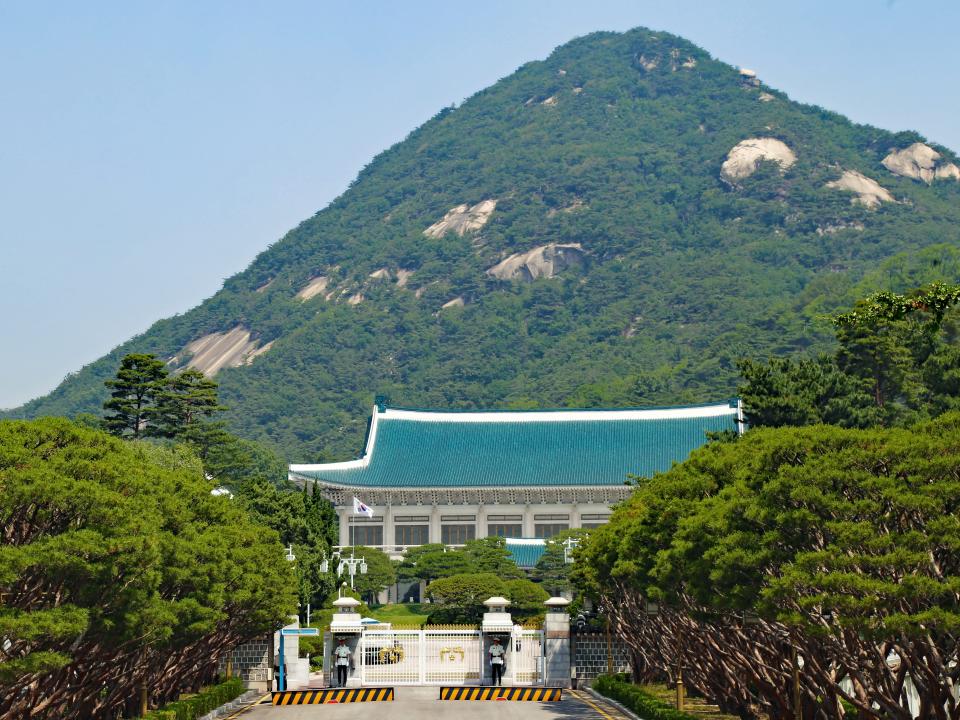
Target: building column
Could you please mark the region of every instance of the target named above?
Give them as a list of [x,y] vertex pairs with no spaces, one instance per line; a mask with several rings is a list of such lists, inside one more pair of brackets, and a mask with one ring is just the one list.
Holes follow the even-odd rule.
[[570,529],[579,528],[581,527],[580,512],[579,505],[575,501],[570,507],[570,514],[569,525]]
[[338,508],[337,511],[339,518],[339,543],[341,546],[345,546],[349,545],[349,524],[350,514],[347,508]]
[[395,530],[392,505],[388,503],[384,508],[383,515],[384,519],[383,528],[383,551],[389,553],[394,550],[395,540]]
[[434,503],[431,508],[430,519],[429,542],[432,543],[441,543],[441,533],[440,510],[438,506]]
[[476,538],[485,538],[487,535],[487,512],[485,507],[481,502],[477,507],[475,515],[476,531]]
[[523,507],[523,529],[522,534],[524,538],[532,538],[535,536],[535,532],[534,509],[529,503]]

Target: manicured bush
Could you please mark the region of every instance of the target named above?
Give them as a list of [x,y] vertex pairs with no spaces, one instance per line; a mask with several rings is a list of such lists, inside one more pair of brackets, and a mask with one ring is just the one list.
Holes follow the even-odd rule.
[[146,717],[150,720],[194,720],[231,701],[243,694],[246,688],[242,680],[238,678],[232,678],[209,688],[205,688],[195,695],[184,697],[157,710],[148,713]]
[[645,720],[697,720],[694,716],[681,712],[645,691],[639,686],[629,683],[618,676],[606,675],[600,675],[592,685],[594,690],[620,703]]

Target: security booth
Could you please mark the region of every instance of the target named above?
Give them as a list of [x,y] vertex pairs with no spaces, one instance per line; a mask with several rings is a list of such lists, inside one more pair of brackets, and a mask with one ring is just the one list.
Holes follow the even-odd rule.
[[323,669],[327,687],[334,687],[337,683],[337,671],[335,663],[334,651],[342,638],[350,652],[348,660],[346,687],[360,687],[360,642],[363,629],[362,618],[357,611],[360,601],[348,596],[340,598],[333,602],[335,610],[330,625],[330,632],[325,635]]
[[487,610],[484,614],[481,625],[481,685],[490,685],[493,681],[492,669],[490,659],[490,650],[495,638],[500,640],[501,645],[505,651],[503,656],[504,664],[503,681],[512,683],[514,679],[513,647],[514,627],[511,614],[507,609],[511,602],[505,598],[497,596],[488,599],[483,603]]

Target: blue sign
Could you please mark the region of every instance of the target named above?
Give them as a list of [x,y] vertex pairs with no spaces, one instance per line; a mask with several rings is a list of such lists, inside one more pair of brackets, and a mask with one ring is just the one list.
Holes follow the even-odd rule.
[[319,628],[283,628],[280,633],[284,636],[319,636]]

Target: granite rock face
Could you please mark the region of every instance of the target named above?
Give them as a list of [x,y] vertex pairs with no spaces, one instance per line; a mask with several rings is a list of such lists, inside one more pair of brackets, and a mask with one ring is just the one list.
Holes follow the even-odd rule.
[[462,236],[467,233],[481,228],[487,223],[495,208],[497,203],[496,199],[486,199],[472,206],[465,204],[459,205],[449,210],[441,220],[427,228],[423,234],[429,237],[438,238],[450,231]]
[[960,181],[960,168],[955,164],[942,162],[942,155],[924,143],[915,143],[904,149],[891,151],[883,160],[882,164],[891,172],[897,175],[921,181],[930,184],[937,179],[951,179]]
[[511,255],[487,270],[487,274],[502,280],[520,280],[528,283],[540,277],[551,278],[566,268],[581,265],[584,253],[581,244],[550,244],[534,248],[524,253],[518,253]]
[[731,149],[722,165],[720,174],[722,179],[732,184],[753,174],[763,161],[771,161],[777,163],[782,170],[786,170],[796,162],[796,154],[783,142],[774,138],[750,138],[740,142]]
[[856,171],[845,170],[839,179],[827,183],[826,187],[855,193],[856,197],[852,198],[851,202],[861,204],[869,208],[876,208],[883,202],[895,202],[893,195],[874,180]]

